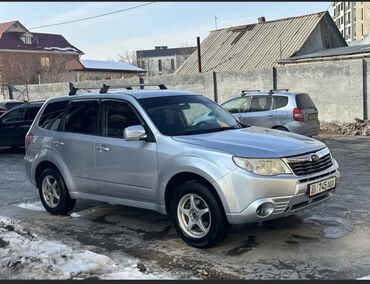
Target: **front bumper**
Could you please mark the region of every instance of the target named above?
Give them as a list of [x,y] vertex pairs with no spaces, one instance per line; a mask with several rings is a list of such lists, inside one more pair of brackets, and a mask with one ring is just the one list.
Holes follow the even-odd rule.
[[[332,177],[336,177],[336,187],[339,183],[340,175],[337,162],[333,158],[333,166],[321,172],[310,175],[304,176],[287,175],[271,177],[263,177],[251,174],[241,169],[237,169],[228,175],[217,181],[215,185],[222,190],[223,195],[221,199],[224,205],[227,218],[230,224],[238,224],[259,222],[279,218],[310,207],[320,203],[326,200],[332,196],[336,188],[323,192],[315,196],[309,197],[308,192],[308,185],[314,183],[322,181]],[[257,207],[265,202],[270,202],[274,204],[274,210],[270,216],[262,218],[256,214]]]

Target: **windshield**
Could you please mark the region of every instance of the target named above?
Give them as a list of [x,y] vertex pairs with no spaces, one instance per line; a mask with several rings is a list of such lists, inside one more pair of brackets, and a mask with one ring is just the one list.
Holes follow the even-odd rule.
[[198,134],[242,128],[241,126],[235,118],[216,103],[205,97],[198,95],[180,95],[178,96],[167,96],[151,98],[144,98],[138,100],[160,132],[165,135],[172,136]]

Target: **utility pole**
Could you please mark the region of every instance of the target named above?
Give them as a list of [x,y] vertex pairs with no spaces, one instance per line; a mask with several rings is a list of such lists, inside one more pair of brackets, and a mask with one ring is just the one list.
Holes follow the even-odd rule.
[[198,70],[200,74],[202,72],[201,57],[200,41],[200,37],[197,37],[197,46],[198,62]]

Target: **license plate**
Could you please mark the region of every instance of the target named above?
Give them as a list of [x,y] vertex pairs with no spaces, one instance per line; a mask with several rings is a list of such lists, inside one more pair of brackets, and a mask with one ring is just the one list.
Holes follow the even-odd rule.
[[336,184],[336,178],[334,177],[328,179],[315,183],[309,185],[309,195],[310,197],[333,188],[335,188]]

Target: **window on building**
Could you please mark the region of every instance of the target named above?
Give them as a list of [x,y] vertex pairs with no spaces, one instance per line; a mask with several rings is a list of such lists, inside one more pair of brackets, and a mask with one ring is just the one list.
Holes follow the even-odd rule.
[[171,59],[171,70],[174,71],[175,69],[175,60],[173,59]]
[[50,59],[47,57],[41,57],[40,60],[41,66],[44,67],[49,67],[50,65]]
[[24,39],[25,44],[32,44],[32,37],[28,36],[25,36]]
[[162,60],[158,60],[158,71],[162,71]]
[[361,20],[365,19],[364,18],[364,10],[365,9],[361,8]]
[[343,20],[344,16],[343,15],[340,19],[340,24],[343,24]]
[[350,11],[347,15],[348,21],[348,23],[351,23],[351,13]]

